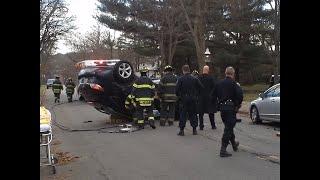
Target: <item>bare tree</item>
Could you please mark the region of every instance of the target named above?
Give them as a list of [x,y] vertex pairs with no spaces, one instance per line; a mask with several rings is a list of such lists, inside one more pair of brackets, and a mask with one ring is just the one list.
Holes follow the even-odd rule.
[[74,52],[74,53],[69,54],[69,58],[76,62],[82,59],[82,60],[87,59],[107,59],[114,58],[114,51],[117,41],[114,35],[113,37],[112,37],[110,32],[106,30],[102,30],[100,26],[101,25],[96,25],[91,28],[92,30],[84,35],[74,34],[67,38],[66,39],[67,44],[71,47]]
[[[204,61],[205,39],[205,26],[206,24],[205,19],[207,11],[207,1],[205,0],[196,0],[192,1],[191,4],[186,5],[185,3],[190,3],[190,2],[190,1],[188,1],[179,0],[182,11],[185,16],[186,22],[189,28],[193,38],[194,43],[196,50],[197,59],[197,63],[200,67],[204,66],[205,62]],[[186,8],[188,7],[189,9]]]
[[56,43],[58,40],[72,29],[75,27],[71,24],[75,18],[67,16],[68,10],[63,0],[40,0],[40,53],[42,61],[47,59],[54,52]]

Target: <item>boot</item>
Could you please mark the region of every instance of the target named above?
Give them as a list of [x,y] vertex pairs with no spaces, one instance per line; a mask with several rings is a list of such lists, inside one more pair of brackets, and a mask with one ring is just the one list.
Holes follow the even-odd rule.
[[168,121],[169,126],[172,126],[173,125],[173,121]]
[[184,130],[182,129],[180,129],[180,132],[176,135],[183,136],[184,136]]
[[201,126],[200,129],[201,131],[205,128]]
[[233,155],[231,154],[226,151],[227,147],[228,146],[224,144],[226,143],[222,143],[222,144],[220,152],[220,157],[229,157]]
[[150,127],[152,127],[152,129],[156,129],[156,127],[154,121],[152,121],[154,120],[150,121]]
[[160,126],[165,126],[165,120],[164,119],[160,119]]
[[193,128],[193,135],[197,135],[197,131],[196,128]]
[[212,126],[212,129],[217,129],[216,126]]
[[230,140],[230,141],[232,145],[233,151],[238,151],[239,142],[234,140]]

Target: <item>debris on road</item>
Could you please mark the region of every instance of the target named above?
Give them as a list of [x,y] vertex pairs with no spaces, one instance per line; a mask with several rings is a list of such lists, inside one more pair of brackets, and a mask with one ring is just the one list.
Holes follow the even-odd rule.
[[58,162],[56,163],[59,165],[63,165],[76,161],[74,160],[80,157],[76,156],[73,156],[69,154],[71,153],[67,152],[58,152],[56,153]]

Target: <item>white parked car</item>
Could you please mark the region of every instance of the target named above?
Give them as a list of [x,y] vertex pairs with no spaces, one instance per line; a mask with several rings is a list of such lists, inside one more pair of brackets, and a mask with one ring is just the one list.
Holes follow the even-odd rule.
[[250,103],[249,111],[251,120],[255,123],[259,123],[263,120],[269,121],[280,122],[280,83],[277,84],[271,87],[263,93],[259,94],[259,98],[258,98]]

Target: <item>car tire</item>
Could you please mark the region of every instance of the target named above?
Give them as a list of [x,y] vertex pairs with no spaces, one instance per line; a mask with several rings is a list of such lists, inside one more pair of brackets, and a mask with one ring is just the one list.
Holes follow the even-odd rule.
[[132,65],[129,62],[125,61],[118,61],[114,66],[113,75],[116,80],[121,83],[128,83],[133,81],[135,76],[134,73],[134,69]]
[[260,118],[258,110],[256,106],[252,106],[250,110],[250,117],[253,123],[258,124],[262,122]]

